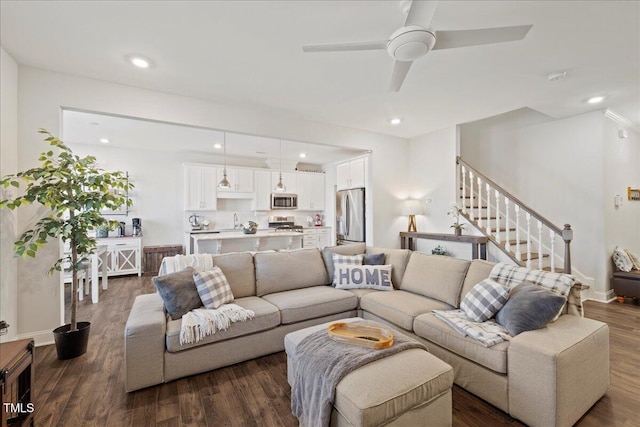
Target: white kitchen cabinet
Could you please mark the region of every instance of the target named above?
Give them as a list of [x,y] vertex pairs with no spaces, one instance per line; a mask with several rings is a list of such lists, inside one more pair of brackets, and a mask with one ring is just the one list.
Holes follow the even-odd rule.
[[[296,172],[282,172],[282,176],[283,182],[287,190],[283,193],[298,193],[297,184],[297,176]],[[271,174],[271,190],[272,192],[279,181],[280,171],[272,171]]]
[[186,211],[194,211],[217,210],[217,168],[212,166],[198,165],[185,165],[183,166],[184,174],[184,203]]
[[112,276],[132,274],[142,275],[142,263],[141,259],[142,251],[142,237],[120,237],[116,238],[112,238],[96,239],[98,245],[107,245],[107,272],[108,276]]
[[297,179],[298,210],[324,210],[325,204],[325,174],[320,173],[297,172]]
[[365,158],[359,158],[344,163],[338,164],[336,168],[336,177],[337,189],[341,190],[353,188],[365,188]]
[[271,209],[271,194],[273,187],[271,184],[271,176],[272,172],[268,170],[255,170],[255,195],[253,208],[257,211],[267,211]]
[[[248,193],[254,193],[254,169],[231,168],[227,167],[227,178],[232,186],[229,189],[217,188],[217,198],[223,198],[229,194]],[[220,182],[223,178],[224,172],[224,168],[217,168],[217,174],[216,183]]]
[[325,246],[330,246],[330,228],[326,227],[321,227],[317,228],[307,228],[303,229],[303,248],[317,248],[322,250]]

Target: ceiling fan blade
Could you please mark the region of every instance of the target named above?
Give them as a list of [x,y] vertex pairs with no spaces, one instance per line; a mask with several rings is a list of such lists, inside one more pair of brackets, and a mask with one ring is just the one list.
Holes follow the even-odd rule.
[[353,42],[331,43],[327,44],[305,45],[302,48],[304,52],[323,52],[344,51],[375,50],[386,49],[388,41],[384,39],[384,41]]
[[516,26],[468,30],[440,31],[436,31],[436,43],[432,50],[455,48],[488,44],[520,40],[524,38],[532,27],[532,25],[524,25],[520,26]]
[[421,26],[425,28],[429,28],[431,24],[438,2],[435,0],[413,0],[410,7],[404,26],[415,25]]
[[389,87],[389,92],[396,92],[400,89],[407,74],[413,62],[414,61],[396,61],[394,65],[393,71],[390,82]]

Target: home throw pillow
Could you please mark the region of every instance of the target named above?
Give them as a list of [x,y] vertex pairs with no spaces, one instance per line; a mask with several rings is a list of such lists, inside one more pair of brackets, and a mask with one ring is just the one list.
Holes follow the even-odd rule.
[[153,277],[152,280],[158,291],[164,303],[166,309],[172,319],[175,320],[179,319],[185,314],[193,309],[198,308],[202,306],[202,300],[201,300],[194,282],[193,274],[195,270],[191,267],[188,267],[183,270],[165,275],[161,276]]
[[346,255],[334,254],[332,255],[334,278],[332,284],[335,288],[336,284],[335,278],[336,276],[336,264],[355,265],[363,265],[364,254],[352,255]]
[[618,246],[614,249],[613,255],[613,259],[614,263],[619,270],[625,272],[629,272],[633,268],[633,264],[630,258],[624,249],[623,249]]
[[470,320],[477,322],[483,322],[491,318],[504,306],[508,299],[510,289],[507,287],[491,279],[487,278],[474,286],[465,296],[461,302],[460,307],[465,313]]
[[633,267],[632,269],[636,270],[640,270],[640,261],[639,257],[634,254],[630,251],[625,249],[625,251],[629,257],[633,265]]
[[566,298],[534,284],[528,281],[524,281],[512,289],[509,298],[504,306],[496,315],[496,322],[505,327],[511,336],[515,336],[523,332],[542,328],[548,324],[558,313],[566,301]]
[[363,265],[384,265],[385,258],[385,254],[384,253],[381,253],[377,254],[365,254],[363,260]]
[[378,265],[374,266],[366,265],[359,265],[339,264],[335,264],[334,282],[337,289],[372,289],[384,291],[389,291],[393,290],[392,278],[391,274],[392,270],[392,265]]
[[208,309],[216,309],[225,303],[232,302],[234,298],[230,285],[221,269],[216,266],[212,270],[201,272],[193,272],[193,278],[198,292],[204,306]]

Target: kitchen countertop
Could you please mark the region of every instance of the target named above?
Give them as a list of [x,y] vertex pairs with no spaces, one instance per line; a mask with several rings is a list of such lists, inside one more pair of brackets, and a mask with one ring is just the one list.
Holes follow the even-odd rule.
[[270,230],[264,229],[266,230],[259,230],[254,234],[245,234],[241,231],[228,231],[218,232],[200,233],[192,235],[192,239],[199,241],[206,240],[215,240],[238,239],[258,238],[267,237],[302,237],[302,232],[278,231]]

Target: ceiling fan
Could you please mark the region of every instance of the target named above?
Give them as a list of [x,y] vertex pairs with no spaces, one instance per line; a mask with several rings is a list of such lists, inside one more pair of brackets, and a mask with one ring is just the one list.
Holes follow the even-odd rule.
[[425,0],[412,0],[410,8],[404,26],[392,33],[388,40],[361,42],[350,42],[307,45],[303,46],[303,52],[324,52],[370,50],[386,50],[395,61],[394,67],[389,87],[389,92],[399,90],[414,60],[426,55],[430,50],[456,48],[520,40],[524,38],[533,25],[526,25],[466,30],[436,31],[430,27],[438,2]]

